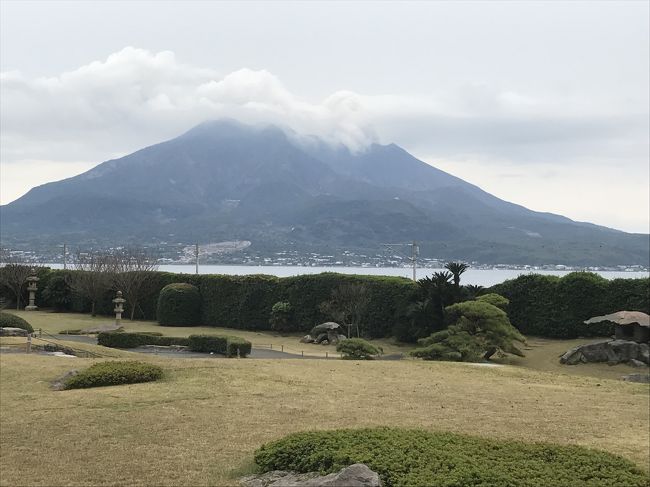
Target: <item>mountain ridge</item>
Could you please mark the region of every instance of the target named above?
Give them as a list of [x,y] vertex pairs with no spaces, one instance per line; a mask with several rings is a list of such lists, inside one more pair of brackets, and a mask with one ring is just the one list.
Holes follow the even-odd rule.
[[60,240],[82,244],[92,242],[117,245],[127,242],[138,243],[174,238],[185,243],[240,239],[253,241],[252,249],[269,252],[290,248],[306,251],[356,249],[379,251],[383,242],[419,240],[423,252],[433,257],[477,260],[486,263],[538,264],[551,262],[570,265],[649,265],[650,237],[645,234],[631,234],[545,212],[537,212],[495,197],[479,187],[425,163],[395,144],[373,144],[355,153],[343,145],[335,146],[314,137],[304,138],[276,126],[251,126],[225,119],[202,123],[177,137],[104,162],[75,177],[35,187],[19,199],[0,207],[3,245],[24,241],[38,243]]

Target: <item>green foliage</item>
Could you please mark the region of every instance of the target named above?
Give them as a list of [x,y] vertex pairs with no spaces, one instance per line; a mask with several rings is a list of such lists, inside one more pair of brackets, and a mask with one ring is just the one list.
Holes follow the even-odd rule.
[[137,383],[148,382],[158,380],[163,377],[163,370],[158,366],[141,362],[133,361],[118,362],[114,361],[97,363],[82,371],[78,375],[68,378],[64,385],[64,389],[74,389]]
[[239,337],[229,336],[227,338],[226,355],[229,357],[238,357],[244,358],[248,356],[251,352],[252,346],[251,342]]
[[596,336],[607,336],[613,334],[612,324],[605,323],[586,325],[582,322],[592,317],[611,313],[622,310],[650,312],[650,279],[617,279],[608,281],[596,274],[585,272],[574,272],[561,277],[534,274],[522,275],[515,279],[509,280],[490,288],[490,292],[501,294],[509,300],[508,314],[513,324],[524,334],[558,338],[570,338]]
[[0,327],[8,327],[19,328],[25,330],[30,333],[34,331],[31,325],[27,321],[20,317],[6,312],[0,312]]
[[382,353],[381,348],[376,347],[365,340],[358,338],[350,338],[341,341],[337,344],[336,351],[342,354],[342,358],[346,359],[363,360],[371,360]]
[[227,348],[227,336],[207,335],[189,335],[189,349],[194,352],[226,354]]
[[296,433],[263,446],[255,452],[255,461],[262,471],[285,470],[304,472],[318,471],[323,474],[335,472],[351,464],[363,463],[378,473],[385,487],[478,486],[484,487],[537,486],[571,487],[575,486],[596,487],[607,485],[633,487],[646,487],[650,479],[647,474],[626,459],[609,453],[582,447],[488,439],[449,433],[437,433],[414,429],[379,428],[371,429],[320,431]]
[[191,335],[189,338],[189,349],[192,351],[206,353],[216,353],[225,355],[228,357],[237,357],[238,355],[243,358],[249,355],[252,349],[252,343],[242,338],[233,336],[203,335]]
[[278,331],[286,331],[289,327],[290,320],[291,318],[292,308],[290,303],[285,301],[279,301],[274,304],[271,310],[270,324],[272,329]]
[[488,359],[495,353],[503,354],[508,353],[523,356],[522,352],[515,346],[514,342],[525,343],[525,338],[513,327],[504,311],[489,303],[477,301],[467,301],[449,306],[445,310],[447,320],[450,324],[447,329],[434,333],[430,337],[417,341],[421,347],[411,352],[411,356],[432,360],[457,360],[475,362],[484,358]]
[[173,345],[188,346],[190,342],[188,338],[180,337],[172,337],[159,335],[152,332],[132,333],[110,332],[100,332],[97,337],[98,345],[113,348],[119,348],[126,349],[149,345],[169,346]]
[[160,292],[157,311],[158,322],[164,326],[196,326],[201,324],[201,295],[198,288],[192,284],[184,283],[173,283],[165,286]]
[[43,289],[43,299],[56,311],[64,311],[69,310],[72,304],[72,290],[70,284],[70,277],[69,273],[52,273],[47,283]]
[[498,294],[494,293],[489,293],[477,297],[476,301],[488,303],[501,309],[506,312],[509,304],[508,299]]

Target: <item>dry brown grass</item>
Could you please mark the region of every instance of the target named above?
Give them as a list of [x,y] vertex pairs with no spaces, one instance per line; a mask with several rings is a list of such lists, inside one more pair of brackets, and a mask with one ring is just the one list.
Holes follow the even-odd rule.
[[0,484],[4,486],[25,485],[233,485],[233,478],[252,464],[252,452],[263,443],[299,430],[391,425],[451,431],[484,436],[583,445],[603,449],[628,457],[648,470],[649,386],[609,380],[541,372],[518,367],[489,368],[463,364],[412,361],[376,362],[297,360],[175,359],[147,356],[140,358],[163,366],[169,372],[165,380],[155,383],[56,392],[49,390],[49,381],[68,370],[92,364],[92,359],[15,355],[0,355]]

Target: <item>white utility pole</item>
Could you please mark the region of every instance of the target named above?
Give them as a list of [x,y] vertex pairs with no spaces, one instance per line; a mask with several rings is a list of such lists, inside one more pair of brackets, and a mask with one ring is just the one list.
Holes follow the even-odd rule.
[[199,245],[200,244],[196,243],[195,248],[195,272],[198,276],[199,272]]
[[381,244],[392,251],[397,250],[392,247],[396,247],[411,246],[411,251],[410,256],[404,254],[404,252],[401,252],[403,256],[407,259],[411,261],[412,265],[412,275],[413,281],[417,281],[416,268],[417,270],[417,257],[419,253],[419,248],[415,240],[410,243],[403,243],[385,244]]
[[64,270],[67,269],[67,246],[65,242],[63,245],[63,268]]

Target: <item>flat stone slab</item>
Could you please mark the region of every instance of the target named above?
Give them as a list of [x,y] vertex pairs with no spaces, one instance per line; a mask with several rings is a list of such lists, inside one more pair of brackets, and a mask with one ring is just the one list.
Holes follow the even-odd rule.
[[28,336],[29,333],[25,330],[21,328],[13,327],[0,327],[0,336],[6,336],[4,337],[15,336],[20,336],[24,337]]

